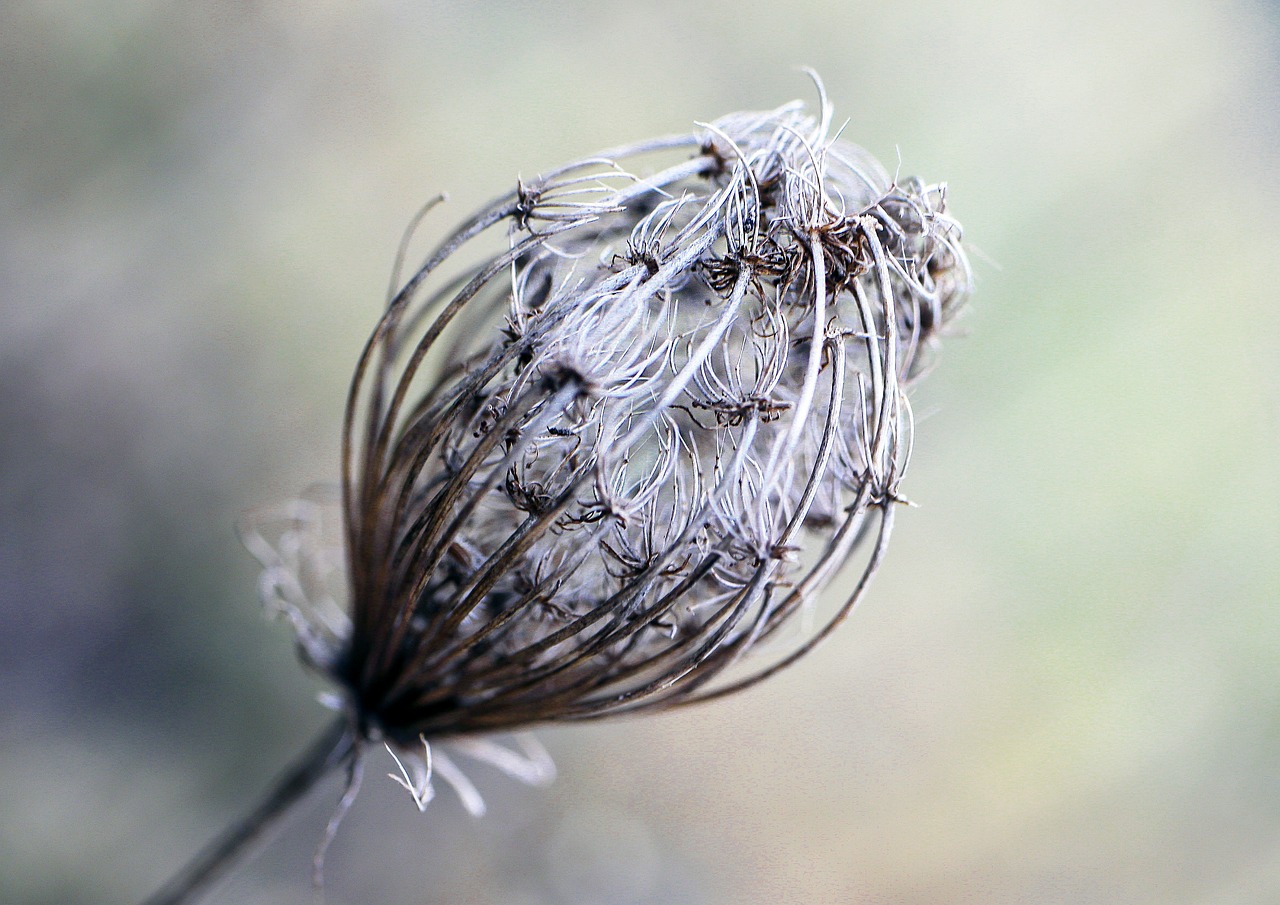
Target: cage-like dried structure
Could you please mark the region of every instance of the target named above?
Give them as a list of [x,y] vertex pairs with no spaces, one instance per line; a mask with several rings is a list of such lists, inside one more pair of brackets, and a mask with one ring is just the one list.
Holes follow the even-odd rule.
[[[348,785],[315,856],[314,878],[321,883],[325,850],[358,791],[366,742],[383,740],[419,808],[431,798],[433,774],[452,785],[473,814],[484,810],[479,794],[435,741],[534,783],[550,777],[550,763],[536,747],[510,751],[480,737],[486,733],[699,701],[744,687],[792,663],[824,638],[859,600],[884,553],[910,447],[909,387],[926,366],[929,349],[969,292],[970,272],[941,186],[892,179],[864,150],[831,138],[831,112],[823,96],[816,118],[795,103],[770,112],[730,115],[693,133],[629,145],[555,170],[483,208],[449,235],[391,299],[356,367],[343,430],[342,556],[332,557],[319,507],[300,500],[245,531],[246,545],[264,562],[263,599],[292,620],[305,658],[340,687],[340,716],[281,778],[262,802],[159,890],[148,905],[185,905],[203,892],[330,770],[347,768]],[[782,630],[843,573],[844,600],[796,633]],[[738,670],[726,671],[755,646],[771,652]]]
[[[944,187],[894,181],[865,151],[829,137],[832,116],[824,98],[816,118],[797,103],[769,112],[730,115],[691,134],[633,144],[560,168],[489,204],[449,235],[393,297],[359,361],[349,398],[344,443],[343,501],[351,626],[305,622],[300,633],[307,656],[345,688],[361,733],[400,744],[690,702],[744,686],[798,658],[850,610],[881,559],[909,450],[911,421],[905,391],[927,362],[926,352],[968,291],[970,278],[957,224],[946,215]],[[724,673],[746,650],[768,641],[845,569],[853,570],[845,601],[803,637],[783,638],[754,669]]]

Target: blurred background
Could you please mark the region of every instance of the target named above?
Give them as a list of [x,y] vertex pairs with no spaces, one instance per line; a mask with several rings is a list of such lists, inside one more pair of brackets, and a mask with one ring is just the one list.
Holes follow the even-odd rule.
[[[1280,306],[1275,277],[1280,241],[1280,7],[1241,0],[917,3],[754,2],[280,3],[6,0],[0,9],[0,902],[123,903],[140,900],[252,801],[327,720],[284,624],[266,622],[256,601],[255,566],[232,531],[240,513],[336,479],[339,420],[353,360],[377,315],[401,229],[426,197],[448,189],[453,201],[427,223],[428,234],[526,176],[597,149],[814,93],[799,64],[820,70],[847,136],[904,173],[947,182],[975,259],[979,290],[932,378],[916,393],[917,445],[893,548],[869,598],[832,642],[785,675],[743,696],[679,714],[540,732],[561,770],[555,786],[536,790],[476,767],[491,814],[475,821],[446,787],[422,816],[375,756],[361,797],[328,856],[328,903],[551,905],[799,903],[1251,903],[1280,901]],[[209,902],[310,903],[309,861],[339,790],[335,782],[295,815],[284,834]]]

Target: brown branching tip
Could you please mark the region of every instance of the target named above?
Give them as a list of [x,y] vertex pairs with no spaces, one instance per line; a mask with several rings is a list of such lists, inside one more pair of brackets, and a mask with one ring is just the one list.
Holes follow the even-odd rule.
[[[344,424],[340,532],[330,545],[316,533],[321,508],[302,502],[249,541],[267,565],[265,595],[293,621],[305,659],[334,683],[358,753],[374,742],[396,757],[396,778],[424,805],[434,776],[445,777],[477,808],[468,783],[432,744],[445,741],[533,780],[550,775],[540,752],[487,746],[480,736],[546,724],[682,706],[744,688],[790,664],[828,635],[861,597],[884,554],[911,445],[909,391],[971,287],[970,270],[943,186],[892,178],[865,150],[831,136],[832,113],[823,95],[815,116],[796,101],[772,111],[728,115],[690,133],[613,149],[527,181],[462,222],[394,292],[355,368]],[[806,632],[785,629],[802,610],[822,614]],[[829,610],[814,603],[828,586],[840,597]]]

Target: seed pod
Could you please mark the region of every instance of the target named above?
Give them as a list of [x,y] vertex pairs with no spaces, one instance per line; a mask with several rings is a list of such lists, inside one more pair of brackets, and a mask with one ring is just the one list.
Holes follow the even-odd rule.
[[[690,134],[637,143],[559,168],[482,208],[447,237],[390,300],[359,360],[349,394],[343,433],[341,538],[331,543],[322,506],[306,499],[259,517],[243,538],[263,564],[264,602],[292,620],[304,659],[337,685],[340,715],[243,821],[235,824],[148,900],[149,905],[184,905],[198,897],[329,771],[345,766],[348,784],[315,854],[312,878],[321,889],[325,852],[359,790],[368,743],[382,741],[419,809],[433,798],[435,775],[454,788],[468,811],[482,813],[483,799],[449,754],[482,760],[527,783],[551,779],[551,760],[526,734],[508,749],[486,735],[545,723],[682,705],[740,690],[796,661],[829,634],[861,597],[885,552],[912,439],[907,390],[923,371],[938,336],[970,291],[970,272],[942,187],[892,179],[866,151],[830,137],[831,113],[820,86],[817,118],[796,102],[771,112],[732,114]],[[819,619],[816,598],[833,583],[844,598]]]
[[[910,448],[911,420],[905,392],[927,363],[929,348],[968,292],[970,277],[957,224],[945,214],[945,187],[894,181],[866,151],[829,137],[831,114],[824,97],[817,118],[796,102],[770,112],[733,114],[691,133],[614,149],[533,179],[479,211],[449,235],[393,297],[360,358],[348,401],[343,450],[343,499],[350,627],[305,622],[304,646],[311,660],[343,687],[362,734],[401,744],[693,702],[743,687],[792,662],[828,634],[858,600],[882,557]],[[802,637],[780,629],[838,578],[844,600]],[[750,665],[729,669],[753,646],[770,651]]]

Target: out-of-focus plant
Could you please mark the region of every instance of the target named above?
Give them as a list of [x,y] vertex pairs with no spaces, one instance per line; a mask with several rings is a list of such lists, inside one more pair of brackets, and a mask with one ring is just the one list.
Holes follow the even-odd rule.
[[[484,803],[450,755],[482,758],[529,782],[550,779],[550,761],[526,734],[506,748],[488,737],[542,724],[682,706],[740,690],[794,662],[826,637],[858,601],[884,555],[912,442],[907,389],[927,368],[931,348],[970,290],[970,273],[943,186],[893,178],[864,150],[832,137],[832,112],[820,87],[816,116],[796,102],[768,112],[731,114],[692,132],[612,149],[526,182],[467,218],[392,295],[355,368],[343,430],[341,518],[326,542],[323,505],[303,500],[257,523],[245,540],[264,563],[263,596],[293,623],[304,660],[333,683],[337,719],[257,809],[154,897],[151,905],[191,901],[318,780],[335,770],[347,771],[347,788],[315,860],[318,881],[324,849],[357,792],[367,752],[385,747],[414,802],[425,808],[437,777],[453,786],[473,813]],[[833,582],[845,595],[832,609],[818,606],[818,593]],[[804,610],[816,614],[805,631],[787,629]]]

